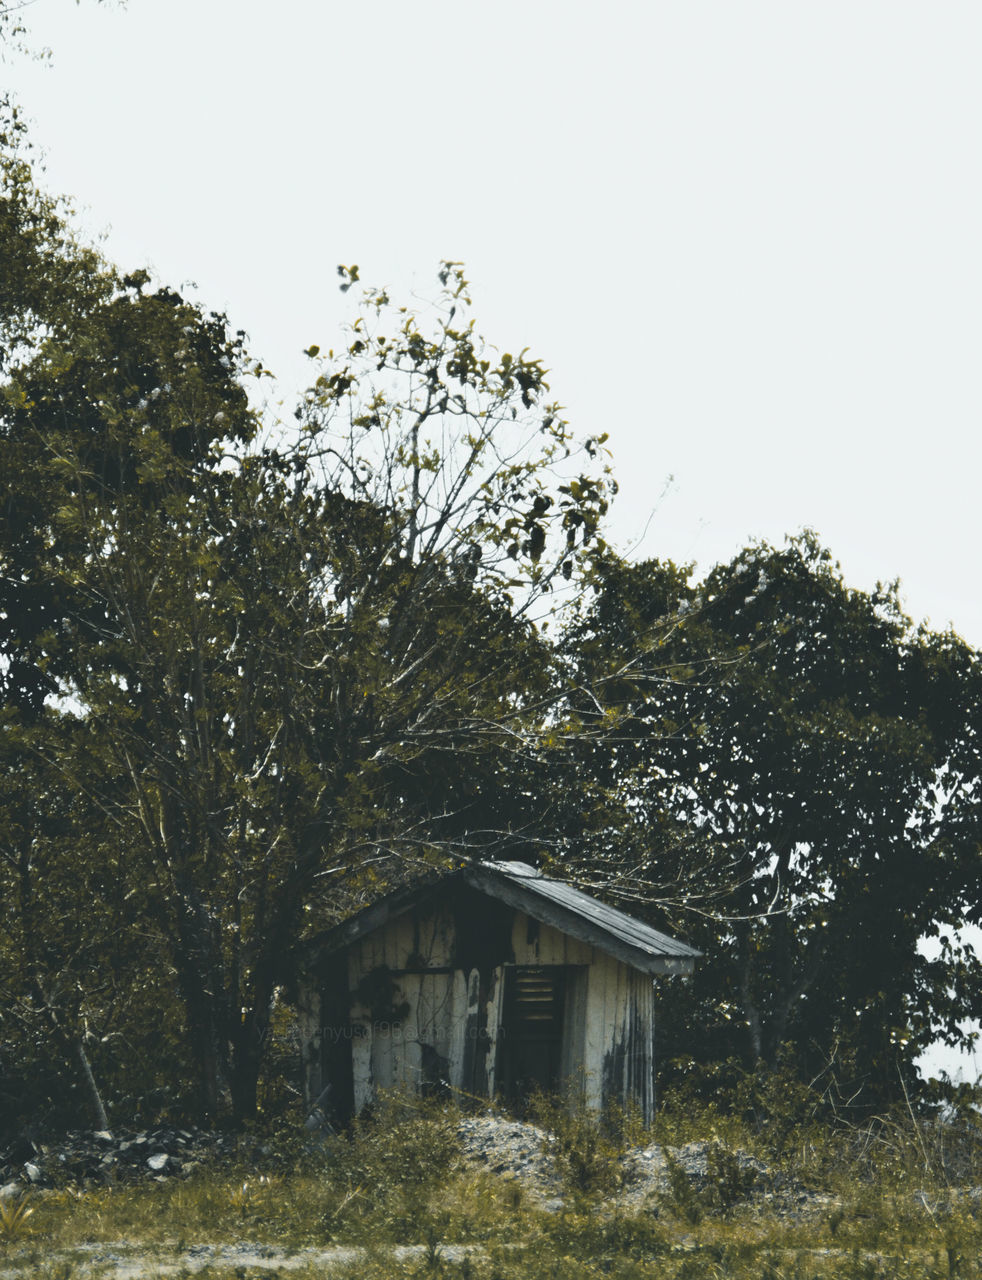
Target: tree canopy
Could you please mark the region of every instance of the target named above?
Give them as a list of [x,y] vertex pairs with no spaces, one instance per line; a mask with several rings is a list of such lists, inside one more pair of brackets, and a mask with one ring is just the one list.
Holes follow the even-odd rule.
[[[678,1054],[775,1062],[788,1041],[809,1079],[839,1056],[838,1068],[890,1094],[897,1076],[938,1034],[957,1041],[960,1021],[978,1009],[970,994],[979,972],[971,951],[955,945],[955,932],[976,898],[978,837],[963,817],[977,802],[975,726],[982,693],[978,657],[958,636],[914,627],[898,605],[896,586],[867,593],[847,588],[830,554],[809,534],[781,548],[753,545],[697,583],[670,563],[606,564],[596,598],[566,638],[570,658],[584,674],[631,656],[618,697],[621,714],[607,750],[592,749],[586,765],[622,793],[644,842],[593,854],[631,872],[621,887],[644,900],[643,881],[672,883],[676,861],[702,849],[702,865],[715,868],[725,890],[711,910],[697,892],[689,900],[690,925],[708,953],[694,986],[665,1014],[679,1023],[673,1037]],[[950,947],[944,963],[926,959],[918,943],[945,929]]]
[[[98,288],[82,291],[65,323],[26,323],[4,389],[0,439],[9,486],[2,560],[6,592],[5,696],[27,758],[40,760],[103,819],[98,856],[137,881],[154,954],[174,971],[202,1113],[215,1115],[226,1088],[237,1116],[250,1114],[276,992],[291,981],[298,940],[384,880],[384,868],[445,854],[464,833],[490,847],[510,836],[508,760],[526,754],[553,698],[549,654],[535,623],[554,586],[582,575],[596,549],[610,486],[601,439],[577,445],[556,406],[546,403],[544,370],[528,356],[493,353],[475,332],[465,280],[457,265],[443,265],[439,301],[425,319],[370,289],[343,353],[325,358],[297,414],[297,430],[265,433],[249,408],[244,379],[257,369],[225,322],[139,273],[123,279],[92,263]],[[72,248],[53,222],[49,239],[66,258]]]

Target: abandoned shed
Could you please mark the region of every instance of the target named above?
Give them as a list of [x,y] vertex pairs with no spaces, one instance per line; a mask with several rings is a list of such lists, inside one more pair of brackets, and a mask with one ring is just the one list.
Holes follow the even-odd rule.
[[518,1099],[533,1090],[581,1089],[589,1107],[634,1100],[647,1119],[654,1107],[654,979],[663,974],[691,974],[698,952],[520,861],[471,864],[426,885],[394,893],[310,942],[300,998],[306,1098],[311,1105],[329,1089],[329,1111],[341,1120],[360,1110],[378,1089],[402,1088],[426,1093],[447,1089],[474,1096]]

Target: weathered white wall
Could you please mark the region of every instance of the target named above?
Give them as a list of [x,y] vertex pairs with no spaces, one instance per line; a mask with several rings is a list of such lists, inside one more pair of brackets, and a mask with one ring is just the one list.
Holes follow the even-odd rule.
[[[357,1005],[352,1009],[354,1106],[360,1110],[376,1089],[419,1088],[435,1070],[456,1089],[467,1091],[465,1065],[477,1052],[492,1095],[496,1086],[494,1069],[504,990],[504,965],[494,968],[487,993],[486,1038],[467,1049],[479,1021],[479,972],[449,971],[455,954],[454,919],[449,910],[437,909],[426,914],[401,916],[352,946],[348,958],[349,989],[355,992],[367,977],[389,970],[392,984],[390,1009]],[[516,965],[557,965],[569,968],[561,1063],[562,1078],[573,1088],[582,1087],[587,1104],[595,1108],[614,1098],[636,1097],[646,1115],[653,1107],[653,1060],[654,1005],[652,980],[602,952],[551,927],[516,912],[511,929],[511,947]]]
[[355,1106],[359,1109],[369,1100],[375,1089],[418,1089],[426,1079],[423,1046],[446,1063],[441,1072],[455,1087],[460,1087],[469,1001],[469,979],[460,970],[453,973],[401,973],[394,976],[394,1002],[398,1007],[398,1017],[373,1016],[373,1011],[364,1005],[355,1005],[352,1021],[361,1030],[352,1041]]
[[524,913],[516,912],[512,929],[512,947],[514,954],[514,962],[518,965],[590,965],[599,953],[592,947],[548,925],[532,920]]
[[366,974],[381,967],[397,970],[445,967],[451,964],[455,947],[454,920],[451,911],[435,908],[426,914],[408,913],[395,919],[358,941],[349,949],[349,974],[356,983]]

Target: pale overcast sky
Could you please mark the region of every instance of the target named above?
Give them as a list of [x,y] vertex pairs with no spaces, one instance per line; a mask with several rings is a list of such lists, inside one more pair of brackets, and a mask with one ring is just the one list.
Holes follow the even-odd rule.
[[753,536],[776,541],[806,525],[816,529],[857,587],[899,577],[909,612],[982,645],[980,458],[982,299],[982,7],[977,0],[610,0],[603,6],[555,0],[380,0],[342,5],[299,0],[131,0],[126,8],[37,0],[26,11],[36,42],[53,49],[51,68],[8,57],[0,72],[19,97],[47,158],[47,185],[77,198],[88,233],[106,232],[106,253],[126,268],[150,264],[169,284],[196,281],[201,298],[250,332],[254,352],[280,374],[287,401],[304,378],[306,345],[332,346],[351,303],[337,292],[336,263],[359,263],[364,281],[432,295],[439,259],[463,259],[472,282],[478,326],[501,349],[528,347],[552,369],[552,389],[582,431],[609,431],[621,491],[614,528],[623,549],[645,536],[636,554],[712,563],[732,556]]
[[108,230],[107,252],[128,267],[150,262],[169,282],[197,281],[202,297],[249,331],[256,350],[291,389],[303,376],[302,348],[334,343],[347,302],[336,290],[335,264],[358,262],[366,280],[430,294],[441,257],[464,259],[473,282],[478,325],[501,348],[530,347],[553,370],[552,389],[584,431],[609,430],[622,492],[615,526],[623,544],[639,537],[672,475],[639,553],[710,563],[730,557],[753,535],[775,540],[808,524],[818,530],[857,587],[900,576],[910,612],[982,643],[982,603],[978,588],[982,301],[982,5],[900,0],[653,0],[592,5],[550,1],[317,3],[310,0],[131,0],[127,8],[38,0],[26,11],[37,40],[55,53],[51,69],[9,59],[0,71],[18,92],[48,157],[48,183],[77,197],[90,229]]

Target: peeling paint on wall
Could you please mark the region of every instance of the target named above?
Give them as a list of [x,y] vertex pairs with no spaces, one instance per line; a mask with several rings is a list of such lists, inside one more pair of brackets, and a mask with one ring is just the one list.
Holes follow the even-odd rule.
[[[319,1006],[309,999],[304,1007],[310,1091],[338,1069],[341,1055],[348,1054],[351,1067],[347,1096],[349,1109],[360,1110],[378,1089],[403,1088],[428,1094],[446,1090],[482,1097],[529,1085],[528,1073],[550,1075],[539,1083],[579,1091],[592,1108],[633,1097],[646,1117],[653,1107],[654,1000],[651,977],[554,927],[471,891],[458,891],[444,899],[391,920],[351,944],[332,978],[330,998],[321,991]],[[513,999],[520,972],[528,992],[539,991],[540,1013]],[[313,1030],[319,1008],[333,1020]]]

